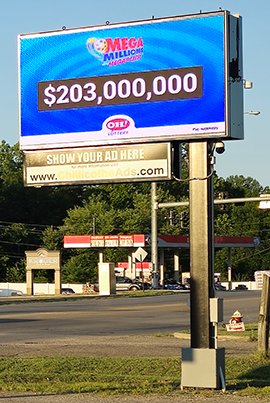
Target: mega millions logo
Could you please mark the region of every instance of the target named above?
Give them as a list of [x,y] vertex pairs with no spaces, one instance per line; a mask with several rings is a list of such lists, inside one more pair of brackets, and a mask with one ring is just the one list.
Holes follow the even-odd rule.
[[142,38],[136,38],[132,37],[130,38],[108,38],[104,39],[98,38],[88,38],[86,45],[88,50],[91,54],[102,62],[102,64],[111,66],[118,65],[124,63],[132,62],[140,60],[143,54],[143,42]]

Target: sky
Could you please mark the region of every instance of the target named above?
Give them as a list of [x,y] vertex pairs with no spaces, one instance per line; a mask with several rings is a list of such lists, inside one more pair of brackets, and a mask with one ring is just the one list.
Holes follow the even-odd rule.
[[115,23],[149,19],[153,17],[158,18],[191,14],[202,12],[217,11],[220,7],[224,10],[228,10],[233,14],[240,14],[243,19],[243,35],[244,79],[253,82],[253,89],[244,89],[244,112],[255,111],[261,111],[258,116],[244,114],[244,140],[226,141],[225,145],[226,149],[225,154],[217,155],[215,168],[218,176],[226,178],[232,175],[241,175],[255,179],[260,183],[262,187],[270,186],[270,160],[269,156],[270,144],[269,132],[270,112],[269,104],[270,80],[268,72],[270,61],[269,41],[270,35],[269,17],[270,13],[270,2],[263,0],[252,1],[248,0],[192,0],[188,2],[183,0],[138,0],[134,1],[114,0],[100,0],[96,2],[89,0],[48,0],[44,1],[32,0],[0,0],[1,23],[0,28],[0,47],[1,51],[0,66],[0,131],[1,139],[12,145],[19,141],[18,90],[17,35],[22,34],[59,30],[64,26],[71,28],[102,25],[108,22]]

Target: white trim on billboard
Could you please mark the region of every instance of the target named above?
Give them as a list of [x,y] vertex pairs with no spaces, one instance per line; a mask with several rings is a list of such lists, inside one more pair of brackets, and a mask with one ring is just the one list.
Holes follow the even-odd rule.
[[[180,129],[176,126],[171,126],[170,128],[172,135],[169,139],[171,140],[180,139],[185,139],[186,133],[187,133],[195,139],[207,135],[210,137],[216,138],[217,134],[223,132],[225,133],[225,122],[216,122],[214,123],[202,124],[194,126],[195,125],[185,125]],[[84,146],[87,142],[91,143],[90,133],[86,132],[81,133],[70,133],[51,135],[44,135],[40,136],[40,139],[46,149],[53,148],[65,147],[68,142],[69,144],[71,136],[75,138],[72,144],[79,147]],[[129,143],[143,141],[147,135],[148,140],[159,141],[164,140],[164,127],[160,127],[144,129],[136,129],[131,123],[129,131],[130,135]],[[115,136],[113,142],[116,144],[123,144],[123,138],[121,135],[122,130],[116,130],[112,133],[107,129],[105,123],[101,132],[91,132],[93,139],[92,141],[95,145],[97,142],[101,145],[107,144],[107,135]],[[25,150],[34,148],[36,140],[32,136],[21,138],[21,145]],[[120,138],[116,138],[118,134]]]

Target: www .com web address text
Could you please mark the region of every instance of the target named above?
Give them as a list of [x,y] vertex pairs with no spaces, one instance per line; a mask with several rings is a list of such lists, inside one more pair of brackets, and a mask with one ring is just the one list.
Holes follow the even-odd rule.
[[57,173],[36,173],[34,174],[28,173],[27,178],[27,183],[49,183],[81,181],[108,180],[116,179],[133,178],[140,179],[138,178],[157,177],[167,177],[167,170],[162,167],[156,167],[154,168],[148,167],[146,168],[142,168],[138,170],[134,168],[118,168],[115,170],[111,169],[85,170],[81,169],[67,170],[61,170]]

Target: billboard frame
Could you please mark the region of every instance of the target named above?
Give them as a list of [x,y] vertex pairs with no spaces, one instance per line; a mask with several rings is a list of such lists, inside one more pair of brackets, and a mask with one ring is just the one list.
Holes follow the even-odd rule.
[[107,146],[58,149],[30,151],[24,151],[24,185],[37,187],[44,186],[53,186],[78,184],[95,184],[155,181],[162,181],[171,180],[174,161],[174,152],[171,143],[148,143],[121,145],[117,147],[113,146]]
[[[22,122],[25,100],[19,91],[20,108],[20,130],[21,140],[20,145],[22,150],[30,150],[60,148],[67,147],[79,147],[88,146],[129,144],[141,142],[149,142],[188,141],[206,139],[243,139],[243,88],[241,18],[239,15],[232,15],[226,9],[212,12],[147,20],[129,22],[87,27],[19,35],[18,40],[19,66],[19,90],[20,92],[23,84],[21,77],[21,42],[25,40],[32,39],[73,34],[85,32],[89,33],[98,31],[111,32],[110,30],[121,28],[144,26],[154,26],[154,24],[175,22],[199,19],[219,16],[223,16],[224,54],[223,53],[224,69],[224,83],[223,83],[225,95],[224,112],[224,121],[225,127],[222,133],[216,132],[211,127],[207,128],[203,127],[196,123],[198,130],[190,134],[184,134],[179,132],[179,124],[175,129],[175,133],[166,134],[165,125],[160,127],[152,126],[155,130],[155,135],[149,135],[146,127],[142,127],[140,137],[132,135],[127,137],[93,140],[89,141],[89,134],[93,132],[76,133],[76,137],[71,135],[75,134],[66,132],[56,139],[53,134],[25,135],[25,132],[22,133]],[[125,115],[120,114],[119,119],[125,119]],[[99,74],[94,77],[103,77],[104,75]],[[63,80],[69,80],[70,78],[63,78]],[[132,127],[132,121],[128,124]],[[147,70],[141,70],[142,73]]]

